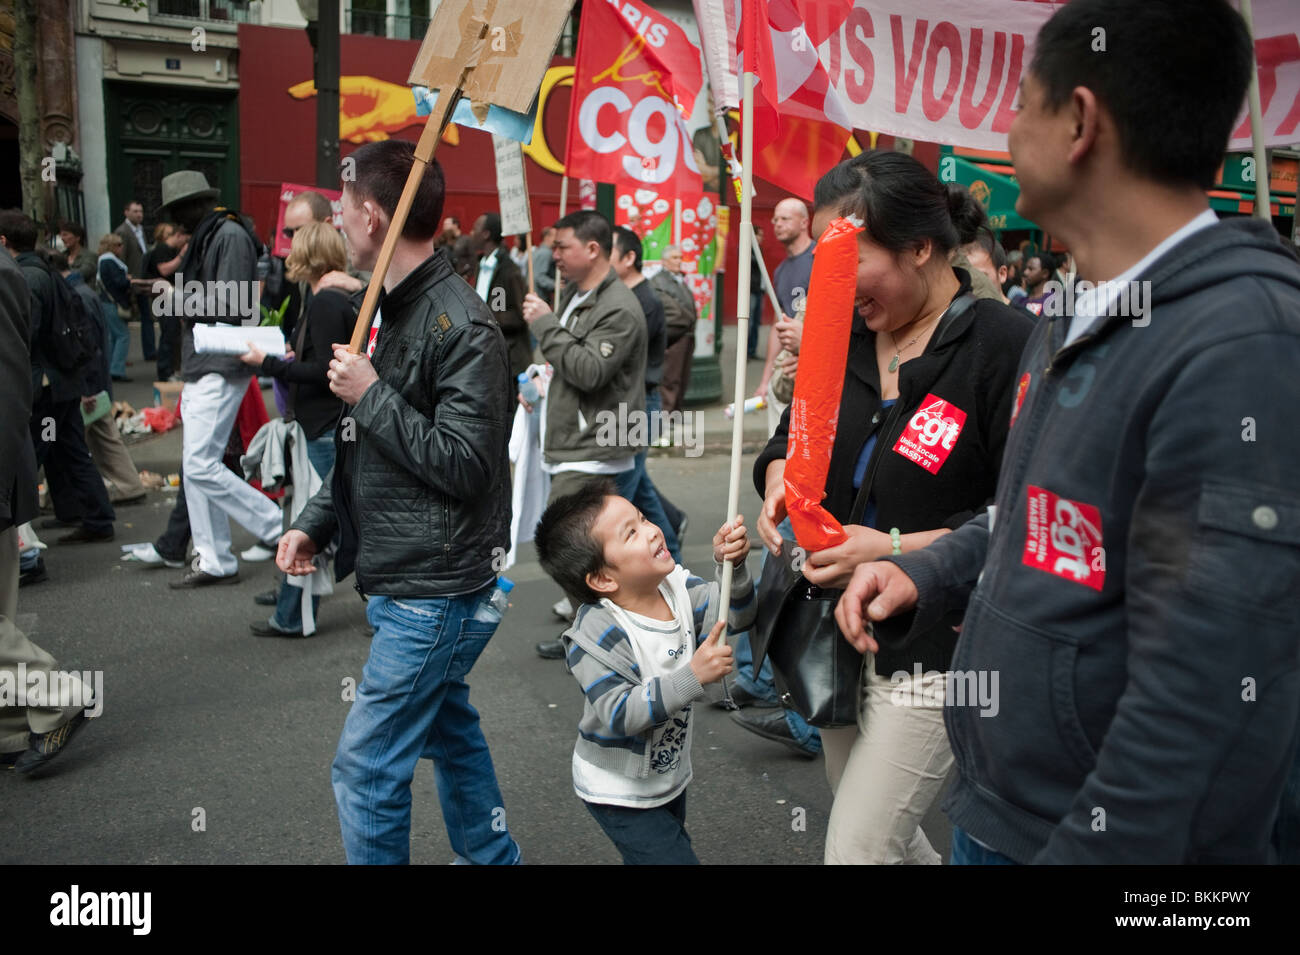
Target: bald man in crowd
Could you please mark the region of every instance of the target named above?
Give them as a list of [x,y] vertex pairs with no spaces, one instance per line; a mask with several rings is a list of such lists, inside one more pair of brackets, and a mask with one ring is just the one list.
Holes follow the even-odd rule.
[[[797,357],[799,340],[803,322],[794,320],[809,287],[815,243],[809,233],[810,215],[807,206],[797,198],[789,197],[780,201],[774,209],[772,223],[774,236],[785,246],[787,258],[777,265],[772,277],[773,287],[782,312],[768,336],[765,364],[755,395],[765,397],[769,408],[768,418],[773,430],[785,405],[777,408],[776,403],[767,393],[779,353],[784,349]],[[791,375],[795,362],[788,362]]]

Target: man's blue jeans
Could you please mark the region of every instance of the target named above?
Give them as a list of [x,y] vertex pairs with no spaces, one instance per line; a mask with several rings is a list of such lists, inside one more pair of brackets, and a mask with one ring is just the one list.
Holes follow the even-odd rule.
[[126,365],[130,344],[128,326],[118,314],[116,304],[100,299],[101,310],[108,328],[110,343],[110,351],[109,360],[111,377],[125,377]]
[[[770,658],[765,657],[756,681],[753,676],[753,656],[749,632],[747,631],[736,636],[734,647],[735,669],[731,677],[732,683],[751,695],[772,703],[779,703],[773,676]],[[817,753],[821,751],[821,739],[818,730],[806,722],[799,713],[787,707],[784,711],[787,724],[795,740],[811,752]],[[792,526],[787,518],[777,527],[784,538],[793,542],[794,537]],[[768,559],[769,553],[764,547],[763,554],[763,564]]]
[[[284,631],[295,632],[302,629],[302,619],[301,606],[302,590],[280,581],[275,612],[270,619],[270,625]],[[306,446],[307,456],[313,468],[323,481],[327,479],[333,466],[335,458],[335,433],[333,429],[319,437],[308,440]],[[319,609],[320,597],[312,597],[313,618]]]
[[346,720],[331,771],[345,851],[351,864],[402,864],[409,863],[411,784],[418,759],[431,758],[449,843],[458,860],[478,864],[518,864],[521,851],[508,832],[503,801],[488,748],[465,679],[497,627],[500,618],[489,602],[495,582],[469,595],[428,599],[400,599],[371,595],[367,605],[368,621],[375,631],[357,695]]
[[952,834],[950,865],[1019,865],[1013,859],[995,850],[988,848],[972,839],[963,829],[954,826]]

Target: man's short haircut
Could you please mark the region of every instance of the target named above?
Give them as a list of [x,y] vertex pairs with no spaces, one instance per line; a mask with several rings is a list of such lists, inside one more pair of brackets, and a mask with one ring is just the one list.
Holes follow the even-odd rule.
[[984,222],[978,226],[972,240],[962,245],[976,245],[984,250],[996,267],[1007,265],[1006,253],[997,239],[988,223]]
[[41,256],[53,270],[61,273],[69,270],[69,262],[66,254],[57,251],[53,249],[43,249],[39,252]]
[[1028,266],[1029,261],[1036,258],[1039,259],[1041,268],[1049,273],[1048,279],[1052,278],[1050,274],[1058,268],[1058,263],[1056,258],[1051,252],[1033,252],[1026,258],[1025,265]]
[[995,269],[998,269],[1009,266],[1008,254],[1002,244],[996,238],[992,232],[985,230],[989,241],[990,253]]
[[132,206],[137,205],[141,205],[143,209],[141,201],[137,199],[131,199],[126,202],[123,208],[123,213],[127,212]]
[[327,222],[332,221],[333,211],[329,200],[321,194],[313,191],[309,191],[296,195],[289,205],[305,205],[313,219],[319,222]]
[[[1114,119],[1124,162],[1136,173],[1157,182],[1212,187],[1232,129],[1243,104],[1252,67],[1252,45],[1242,17],[1222,0],[1074,0],[1056,11],[1038,33],[1029,70],[1042,85],[1047,107],[1055,112],[1067,104],[1074,89],[1083,86],[1092,91]],[[1100,37],[1105,50],[1094,49]]]
[[[345,182],[345,189],[350,189],[356,201],[374,200],[392,220],[414,159],[414,145],[406,140],[388,139],[363,145],[348,157],[355,178]],[[402,233],[402,238],[418,242],[428,241],[437,233],[442,214],[445,191],[445,182],[441,166],[434,158],[425,170]]]
[[601,597],[588,586],[587,575],[599,572],[605,565],[604,545],[593,535],[593,528],[603,509],[607,498],[618,494],[615,484],[607,478],[586,482],[574,493],[557,498],[545,510],[535,529],[534,542],[542,568],[561,588],[574,604],[597,603]]
[[582,243],[595,242],[606,257],[610,256],[612,249],[612,232],[610,224],[604,216],[593,210],[580,210],[562,217],[553,224],[557,231],[565,229],[572,229],[577,239]]
[[617,247],[617,257],[621,259],[625,255],[630,252],[634,254],[633,267],[638,271],[642,270],[643,260],[643,246],[641,240],[637,234],[625,226],[613,227],[612,231]]
[[86,243],[87,235],[85,228],[78,222],[71,220],[61,220],[58,226],[58,232],[67,231],[76,236],[83,247]]
[[0,210],[0,236],[4,237],[8,245],[16,252],[29,252],[35,249],[38,233],[36,223],[19,209]]
[[503,239],[501,216],[497,213],[489,212],[484,214],[484,227],[488,234],[489,239],[494,243],[499,245]]

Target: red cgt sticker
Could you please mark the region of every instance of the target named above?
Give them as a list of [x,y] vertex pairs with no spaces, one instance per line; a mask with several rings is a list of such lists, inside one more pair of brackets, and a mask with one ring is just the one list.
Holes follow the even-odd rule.
[[1047,490],[1031,485],[1028,490],[1026,541],[1022,560],[1024,564],[1102,591],[1106,574],[1100,511],[1096,507],[1060,497]]
[[953,449],[966,419],[966,413],[951,403],[930,393],[925,398],[894,446],[893,451],[914,462],[931,474],[937,474]]

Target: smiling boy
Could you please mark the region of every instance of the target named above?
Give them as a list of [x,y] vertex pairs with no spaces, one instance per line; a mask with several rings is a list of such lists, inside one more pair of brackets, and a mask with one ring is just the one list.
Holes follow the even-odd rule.
[[[692,777],[690,751],[692,703],[704,697],[704,687],[733,670],[733,648],[720,641],[723,623],[718,619],[720,584],[706,582],[675,563],[664,544],[663,533],[606,481],[594,482],[551,503],[538,524],[535,539],[541,565],[579,608],[572,626],[562,636],[568,667],[586,696],[572,763],[575,791],[622,854],[625,864],[698,864],[685,828],[685,790]],[[745,562],[750,542],[741,516],[715,533],[713,548],[719,576],[725,560],[734,563],[728,632],[742,632],[754,622],[756,600]]]

